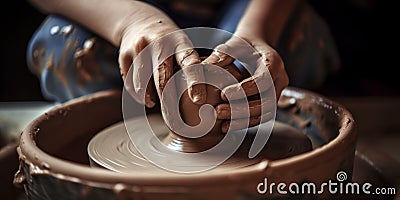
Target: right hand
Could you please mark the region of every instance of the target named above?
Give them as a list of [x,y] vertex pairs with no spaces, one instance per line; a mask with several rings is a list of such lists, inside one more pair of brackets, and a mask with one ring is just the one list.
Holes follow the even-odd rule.
[[[236,32],[234,36],[225,43],[218,45],[210,56],[202,62],[212,64],[222,67],[227,66],[232,64],[236,58],[246,58],[245,61],[252,61],[248,63],[250,71],[247,72],[237,79],[241,82],[229,85],[222,89],[221,94],[221,98],[224,102],[220,104],[216,107],[217,117],[219,119],[225,120],[222,125],[222,132],[225,133],[229,130],[237,130],[258,125],[267,121],[273,118],[273,111],[282,91],[288,84],[288,77],[284,67],[284,64],[279,54],[262,39],[253,35]],[[242,108],[249,107],[249,113]],[[228,99],[233,100],[231,104],[227,102]]]
[[[122,77],[125,82],[125,86],[136,101],[145,105],[150,108],[155,106],[157,94],[161,101],[163,88],[174,73],[174,63],[183,68],[201,62],[198,54],[194,49],[192,44],[187,35],[177,27],[177,26],[168,16],[158,9],[148,4],[141,2],[135,2],[142,6],[141,9],[137,9],[122,22],[120,31],[121,37],[120,43],[119,62]],[[202,69],[198,68],[185,74],[189,88],[189,95],[192,101],[197,104],[203,104],[206,99],[206,88],[204,84],[195,84],[204,82],[204,75]],[[153,75],[155,89],[152,84],[147,82],[152,75],[153,71],[153,65],[158,65]],[[129,70],[132,65],[132,79],[126,80]],[[173,98],[178,98],[171,94],[167,94]],[[149,49],[144,49],[149,45]],[[144,50],[144,54],[139,54]]]

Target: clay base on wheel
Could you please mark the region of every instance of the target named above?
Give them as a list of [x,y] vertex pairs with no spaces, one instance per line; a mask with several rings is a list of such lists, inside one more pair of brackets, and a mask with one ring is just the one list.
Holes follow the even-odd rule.
[[[151,174],[157,173],[164,174],[169,172],[158,167],[146,160],[138,151],[130,139],[123,122],[119,122],[105,129],[92,138],[88,146],[88,152],[91,164],[94,166],[101,166],[108,169],[119,172]],[[249,149],[252,143],[257,127],[252,128],[248,130],[245,140],[233,156],[220,165],[205,173],[210,173],[221,170],[232,170],[249,166],[258,163],[263,159],[274,160],[281,159],[300,154],[312,150],[311,142],[307,136],[299,130],[289,125],[276,121],[272,133],[266,145],[259,155],[252,159],[247,158]],[[161,141],[168,137],[169,130],[163,121],[160,115],[154,114],[147,117],[140,117],[134,118],[127,122],[127,126],[136,127],[136,131],[149,131],[141,127],[149,121],[156,136]],[[142,134],[137,134],[137,139],[139,144],[149,146],[149,150],[153,151],[152,153],[162,156],[168,156],[168,152],[162,152],[153,141],[158,139],[154,137],[151,141],[144,141],[147,139],[140,138]]]

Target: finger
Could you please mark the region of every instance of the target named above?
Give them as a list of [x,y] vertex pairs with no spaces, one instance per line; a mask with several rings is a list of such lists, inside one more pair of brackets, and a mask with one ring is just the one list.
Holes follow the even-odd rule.
[[[218,46],[217,46],[215,50],[211,53],[211,55],[206,58],[206,59],[202,61],[202,63],[209,64],[213,64],[222,67],[231,64],[234,60],[235,59],[223,52],[226,52],[226,47],[221,47],[226,45],[227,44],[222,44]],[[218,50],[218,48],[222,49],[223,50]]]
[[200,64],[192,67],[189,67],[193,65],[202,62],[197,52],[193,48],[191,41],[186,36],[182,36],[179,43],[176,48],[176,59],[178,64],[184,71],[185,76],[187,80],[188,89],[188,93],[191,100],[196,104],[203,104],[206,102],[207,94],[206,90],[205,79],[203,69]]
[[132,65],[133,61],[133,58],[147,46],[148,44],[147,40],[144,38],[139,38],[134,48],[133,47],[133,50],[131,46],[123,45],[126,43],[122,43],[120,48],[119,51],[119,56],[118,60],[120,67],[121,75],[124,81],[126,77],[129,70]]
[[[273,111],[275,104],[275,99],[273,100],[267,100],[261,101],[260,99],[256,99],[248,102],[246,101],[241,101],[237,103],[236,102],[232,103],[232,102],[224,104],[220,104],[216,107],[217,119],[232,119],[232,120],[236,119],[254,117],[258,117],[262,115],[263,113],[267,113]],[[234,117],[233,119],[231,118]]]
[[157,91],[158,96],[161,98],[162,96],[162,92],[164,89],[168,81],[169,81],[173,74],[173,58],[174,57],[170,56],[158,66],[157,70],[154,73],[154,80]]
[[223,44],[218,45],[214,50],[212,54],[205,60],[205,62],[211,64],[215,64],[219,66],[223,66],[231,63],[235,60],[248,60],[254,57],[254,48],[246,41],[241,38],[236,36],[232,36],[230,39]]
[[281,94],[282,90],[288,86],[289,80],[288,76],[285,69],[283,61],[280,56],[273,48],[266,44],[262,44],[264,45],[256,45],[255,47],[257,51],[262,52],[261,55],[261,60],[265,67],[266,65],[274,83],[276,96],[276,101],[278,101]]
[[[273,52],[269,52],[267,53],[262,53],[262,56],[257,60],[256,69],[253,76],[249,77],[245,79],[239,83],[228,86],[223,89],[221,95],[221,99],[225,100],[229,99],[234,100],[243,98],[243,92],[248,96],[250,96],[267,91],[271,87],[273,86],[273,79],[277,77],[277,75],[274,76],[269,72],[273,70],[275,74],[281,74],[283,66],[283,62],[278,54]],[[286,72],[283,71],[285,75]]]
[[137,65],[133,67],[133,80],[132,78],[134,92],[139,100],[139,103],[145,104],[147,108],[151,108],[155,106],[157,97],[156,96],[156,92],[154,84],[151,78],[151,68],[147,67],[143,67],[145,66],[149,66],[146,64],[142,64],[138,67]]
[[[271,86],[272,82],[268,84],[268,77],[270,77],[267,66],[266,66],[261,58],[261,54],[246,41],[238,37],[235,36],[230,39],[224,44],[218,46],[214,52],[218,52],[218,54],[214,53],[214,56],[211,56],[205,61],[214,64],[219,63],[219,65],[226,64],[230,64],[225,62],[232,62],[234,57],[238,61],[239,61],[243,68],[241,72],[244,76],[246,74],[248,78],[245,79],[238,83],[230,85],[223,89],[222,92],[221,98],[226,101],[228,99],[234,100],[246,98],[247,96],[251,96],[262,92],[266,90]],[[229,94],[229,98],[225,96]],[[245,96],[243,94],[243,93],[247,95]]]
[[183,71],[187,80],[188,89],[188,93],[191,100],[196,104],[204,104],[206,100],[206,85],[204,84],[205,80],[204,74],[203,70],[202,65],[193,65],[200,63],[200,59],[196,51],[192,49],[189,49],[183,52],[184,56],[178,55],[176,56],[180,57],[184,58],[183,59],[180,66],[181,66],[184,71]]
[[137,96],[134,89],[133,82],[133,75],[132,70],[130,74],[128,74],[129,70],[132,65],[132,57],[130,54],[121,52],[119,55],[119,58],[120,72],[123,80],[124,88],[130,95],[132,97],[139,103],[141,103],[140,99]]
[[177,87],[176,83],[180,81],[180,76],[172,76],[166,83],[164,87],[164,89],[162,89],[162,94],[158,97],[160,97],[161,107],[161,114],[162,114],[167,126],[169,127],[169,129],[177,133],[180,129],[182,124],[182,122],[179,110],[179,103],[177,91]]
[[144,48],[135,58],[133,61],[132,66],[132,78],[134,93],[136,93],[137,97],[136,97],[140,103],[151,106],[151,105],[156,103],[153,101],[152,103],[151,92],[151,88],[148,88],[148,86],[152,77],[152,53],[150,48],[145,48],[146,44],[143,42],[138,42],[142,45],[140,46],[136,46],[136,50],[140,50],[140,48]]
[[229,131],[239,130],[251,127],[256,126],[260,124],[268,121],[272,119],[274,115],[273,116],[273,112],[268,112],[260,116],[256,117],[247,118],[231,120],[224,121],[221,126],[221,129],[222,133],[227,133],[229,129]]
[[130,68],[132,64],[132,57],[130,55],[126,54],[122,55],[121,53],[119,59],[120,70],[121,76],[124,82],[126,79],[126,77]]
[[154,82],[151,80],[150,80],[147,85],[147,86],[145,94],[145,103],[146,107],[151,108],[152,108],[156,105],[156,101],[157,97],[156,96],[157,94],[155,89]]
[[[124,86],[128,92],[138,103],[145,104],[145,96],[144,92],[141,92],[136,88],[138,84],[136,83],[138,80],[137,75],[138,77],[138,69],[135,69],[135,67],[141,65],[137,61],[135,66],[134,62],[133,58],[137,56],[137,52],[141,52],[148,44],[147,40],[144,38],[139,38],[135,44],[137,44],[132,48],[131,46],[127,46],[122,44],[119,51],[119,60],[118,58],[122,78],[124,81]],[[144,91],[145,86],[141,86],[141,91]]]
[[276,101],[277,103],[279,99],[283,90],[288,86],[289,80],[287,75],[286,73],[282,75],[281,75],[274,81],[276,97]]
[[231,64],[224,66],[222,66],[222,68],[229,72],[237,81],[242,81],[245,76],[245,74],[244,74],[239,70],[237,66],[235,66],[232,62]]
[[[220,51],[217,49],[225,49],[226,44],[221,44],[215,48],[211,55],[202,61],[202,64],[211,65],[215,65],[223,68],[224,69],[235,78],[235,79],[240,81],[243,77],[240,72],[238,68],[233,64],[234,59],[226,53],[222,53],[227,50],[224,50]],[[222,87],[225,87],[235,82],[232,80],[233,82],[222,81],[220,85],[218,86]],[[220,77],[213,77],[218,79]],[[215,72],[211,72],[211,73],[216,74]]]
[[125,77],[124,86],[127,92],[139,103],[144,104],[148,107],[151,108],[155,106],[156,104],[156,93],[154,87],[154,83],[150,80],[149,84],[147,84],[146,89],[144,94],[143,95],[143,90],[139,90],[135,89],[134,82],[134,76],[135,75],[126,73],[127,74]]

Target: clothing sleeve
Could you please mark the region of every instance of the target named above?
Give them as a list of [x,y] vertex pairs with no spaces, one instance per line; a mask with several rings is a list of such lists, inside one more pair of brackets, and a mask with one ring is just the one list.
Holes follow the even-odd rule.
[[49,100],[61,103],[74,98],[102,90],[111,89],[122,87],[122,79],[120,75],[117,57],[118,53],[117,49],[109,43],[79,25],[59,16],[53,15],[49,15],[33,35],[28,45],[27,52],[27,65],[32,72],[37,75],[40,81],[41,89],[44,97]]
[[328,25],[324,19],[315,11],[311,5],[305,2],[303,2],[298,5],[285,27],[276,48],[278,52],[281,56],[285,64],[285,68],[288,74],[290,83],[288,85],[309,89],[316,89],[322,86],[329,75],[336,73],[340,68],[340,59],[336,43]]
[[[288,74],[290,85],[292,86],[310,89],[318,88],[322,86],[328,76],[338,71],[340,67],[340,59],[336,44],[329,27],[325,20],[319,15],[307,1],[302,1],[297,6],[289,18],[279,39],[276,49],[282,58],[285,64],[285,68]],[[230,32],[234,32],[250,0],[231,0],[222,10],[221,15],[221,19],[218,23],[217,27]]]

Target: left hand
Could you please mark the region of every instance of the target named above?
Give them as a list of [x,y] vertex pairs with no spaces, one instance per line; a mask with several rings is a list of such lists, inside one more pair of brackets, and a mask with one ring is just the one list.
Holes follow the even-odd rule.
[[[283,61],[277,52],[261,38],[250,35],[236,34],[223,44],[217,46],[211,55],[204,60],[203,63],[213,64],[222,67],[232,64],[236,59],[241,60],[242,57],[245,60],[254,60],[253,66],[248,66],[253,68],[248,76],[245,71],[239,79],[239,83],[226,86],[221,93],[221,98],[225,102],[216,106],[217,118],[225,120],[222,125],[222,132],[225,133],[229,130],[238,130],[249,127],[255,126],[269,120],[273,117],[271,111],[278,100],[283,89],[288,86],[288,76],[285,70]],[[276,99],[268,99],[261,101],[260,94],[270,92],[273,87],[275,89]],[[248,113],[244,112],[243,106],[248,106],[250,113],[250,119],[247,119]],[[224,103],[229,99],[231,103]],[[273,81],[273,85],[271,84],[270,77]],[[243,97],[243,91],[247,97]],[[236,117],[231,119],[232,116]],[[235,100],[234,102],[230,100]]]

